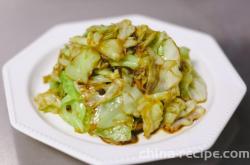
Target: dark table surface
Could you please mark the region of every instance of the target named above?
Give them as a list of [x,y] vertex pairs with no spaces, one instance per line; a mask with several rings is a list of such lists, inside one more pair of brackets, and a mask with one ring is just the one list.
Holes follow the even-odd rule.
[[[250,85],[250,0],[244,0],[175,0],[169,1],[165,0],[136,0],[112,0],[108,1],[86,0],[0,0],[0,66],[39,36],[50,27],[56,24],[69,21],[79,21],[94,18],[136,13],[146,15],[198,30],[211,34],[216,38],[220,45],[247,85]],[[58,164],[63,165],[79,165],[83,163],[24,135],[10,127],[3,89],[3,83],[0,79],[0,103],[1,107],[0,114],[0,164],[7,165],[14,165],[18,164],[23,165],[54,165]],[[221,151],[230,150],[250,150],[250,91],[246,95],[212,149]],[[199,159],[192,159],[180,158],[155,162],[153,164],[237,164],[250,164],[249,159],[210,159],[206,161]]]

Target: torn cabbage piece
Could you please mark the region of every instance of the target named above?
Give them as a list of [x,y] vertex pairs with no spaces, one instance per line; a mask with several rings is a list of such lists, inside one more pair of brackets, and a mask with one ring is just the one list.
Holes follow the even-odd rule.
[[72,64],[68,65],[65,70],[65,73],[72,79],[77,81],[81,81],[87,84],[88,78],[97,64],[100,59],[100,56],[98,52],[90,48],[86,48],[88,49],[83,49],[81,53],[73,60]]
[[207,95],[207,90],[206,85],[203,79],[199,76],[197,72],[193,70],[192,74],[193,76],[193,80],[190,85],[189,88],[188,92],[191,99],[192,99],[198,102],[202,102],[206,101]]
[[131,129],[130,127],[124,124],[121,124],[110,128],[104,129],[98,129],[95,131],[96,135],[100,136],[103,140],[109,143],[118,144],[122,144],[131,140],[132,136]]
[[188,115],[194,110],[196,106],[196,102],[194,100],[190,100],[186,102],[185,103],[186,107],[184,111],[182,111],[179,115],[179,117],[184,117]]
[[170,127],[178,117],[182,111],[186,108],[185,102],[182,100],[178,98],[175,99],[171,102],[165,106],[164,124],[164,127]]
[[155,99],[163,101],[166,104],[170,102],[175,98],[178,96],[179,96],[179,88],[177,87],[173,87],[175,88],[172,88],[166,91],[162,92],[155,93],[147,96],[154,99]]
[[79,93],[78,92],[75,88],[73,81],[67,77],[67,76],[63,71],[60,77],[63,89],[65,92],[65,96],[66,97],[62,98],[61,107],[59,114],[66,122],[73,126],[76,132],[78,132],[82,133],[87,131],[84,125],[85,114],[86,112],[86,108]]
[[97,128],[105,129],[108,128],[113,127],[120,124],[125,124],[129,126],[132,126],[133,120],[133,118],[125,113],[124,114],[123,108],[124,108],[123,104],[123,100],[122,97],[117,97],[112,100],[108,102],[102,104],[96,107],[95,111],[96,109],[95,115],[93,120],[96,125]]
[[191,99],[196,101],[197,102],[202,102],[206,101],[207,95],[207,89],[206,85],[204,81],[194,69],[191,63],[191,61],[189,55],[189,49],[184,47],[182,47],[180,48],[181,56],[181,66],[183,73],[183,77],[180,83],[180,90],[182,98],[186,100],[190,100]]
[[120,40],[116,39],[108,39],[110,40],[105,40],[100,43],[99,47],[99,51],[103,54],[105,58],[110,59],[116,61],[117,61],[121,60],[124,56],[122,44]]
[[180,57],[180,53],[178,48],[175,42],[170,38],[166,39],[168,40],[165,40],[159,48],[158,53],[162,56],[164,60],[172,60],[176,61],[179,66]]
[[72,125],[76,132],[82,133],[87,131],[84,125],[84,120],[86,108],[85,108],[84,104],[76,101],[72,101],[72,102],[67,99],[69,98],[64,98],[62,101],[62,103],[61,110],[59,114],[62,118],[64,120],[71,125]]
[[96,111],[93,118],[92,122],[96,125],[96,129],[94,133],[101,137],[106,141],[116,144],[120,142],[123,142],[131,140],[132,136],[132,132],[131,134],[133,122],[133,118],[124,113],[123,108],[124,108],[124,104],[122,98],[123,97],[118,97],[116,98],[97,107],[96,106]]
[[47,112],[58,113],[60,110],[60,106],[61,102],[59,97],[54,94],[53,92],[49,91],[42,93],[36,96],[35,98],[35,102],[38,106],[38,108],[40,111]]
[[[117,96],[118,96],[121,94],[124,84],[122,80],[118,79],[116,80],[108,86],[104,88],[96,89],[95,90],[93,86],[90,90],[90,88],[87,88],[83,89],[83,98],[88,106],[93,107],[93,108],[101,104],[111,100]],[[99,90],[103,90],[104,92],[104,94],[100,94],[99,91]]]
[[143,95],[140,90],[136,87],[131,87],[127,86],[127,88],[126,86],[122,95],[124,103],[124,112],[130,115],[132,115],[136,117],[140,117],[140,113],[138,109],[139,103],[139,101]]
[[133,27],[131,21],[129,20],[125,20],[121,21],[118,25],[119,29],[119,32],[117,38],[123,40],[124,40],[133,34],[135,30],[135,29],[134,25]]
[[128,37],[124,43],[123,45],[126,49],[127,48],[133,47],[137,45],[137,42],[135,38],[133,37]]
[[200,106],[196,106],[194,110],[188,115],[184,118],[180,118],[172,123],[171,125],[165,125],[164,129],[169,132],[172,133],[176,132],[177,131],[184,126],[188,126],[193,124],[193,122],[205,114],[205,110],[204,108]]
[[114,61],[110,61],[111,66],[120,66],[127,67],[133,69],[134,69],[138,68],[139,64],[139,58],[134,55],[130,54],[126,55],[123,59],[118,62]]
[[88,44],[87,38],[83,36],[75,36],[71,38],[70,37],[70,42],[74,44],[79,44],[80,45],[87,46]]
[[154,90],[154,92],[160,92],[165,91],[173,87],[178,85],[182,78],[182,74],[180,70],[179,69],[178,65],[176,61],[166,61],[160,69],[159,78],[158,84],[156,86]]
[[158,129],[161,122],[163,118],[162,116],[163,114],[163,107],[162,103],[158,100],[154,100],[149,98],[144,98],[140,101],[140,105],[138,108],[143,121],[143,126],[144,136],[148,138],[151,134],[152,133],[157,129]]
[[164,32],[157,32],[157,33],[153,42],[153,43],[150,44],[150,46],[154,51],[157,55],[162,56],[164,55],[164,50],[162,46],[163,42],[167,40],[169,38],[171,38]]

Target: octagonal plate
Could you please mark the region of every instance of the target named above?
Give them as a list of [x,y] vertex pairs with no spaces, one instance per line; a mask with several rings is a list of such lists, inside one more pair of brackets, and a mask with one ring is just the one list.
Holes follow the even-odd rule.
[[[214,39],[214,38],[206,34],[175,25],[139,15],[129,15],[119,17],[85,21],[58,25],[48,31],[4,65],[3,70],[3,76],[10,122],[13,127],[27,135],[42,142],[83,161],[94,164],[118,164],[137,163],[175,157],[204,151],[212,146],[237,107],[246,92],[246,86]],[[36,94],[49,88],[42,83],[42,76],[49,73],[56,61],[59,50],[68,40],[72,36],[82,34],[88,26],[99,24],[109,24],[113,22],[117,22],[125,18],[131,19],[134,24],[146,24],[154,29],[167,32],[176,42],[180,46],[188,46],[191,50],[191,58],[197,70],[206,81],[208,88],[208,99],[204,106],[207,110],[206,114],[192,126],[184,129],[175,134],[168,134],[164,132],[158,132],[149,139],[145,139],[141,134],[139,143],[122,146],[116,146],[104,143],[98,138],[92,137],[86,134],[76,134],[71,127],[60,119],[58,116],[50,114],[44,114],[37,111],[33,103],[33,99]]]

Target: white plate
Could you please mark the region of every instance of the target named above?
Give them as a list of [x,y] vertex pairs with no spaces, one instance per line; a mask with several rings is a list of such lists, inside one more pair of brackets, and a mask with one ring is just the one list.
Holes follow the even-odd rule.
[[[56,26],[48,31],[4,65],[3,70],[3,76],[10,121],[13,127],[27,135],[42,142],[83,161],[94,164],[117,164],[138,163],[168,158],[200,152],[209,149],[214,143],[237,107],[246,91],[246,86],[225,55],[214,39],[210,35],[199,32],[154,19],[138,15],[129,15],[118,17],[94,20],[72,23],[63,24]],[[56,61],[59,50],[68,40],[71,36],[82,34],[88,26],[99,24],[109,24],[113,22],[117,22],[125,18],[131,19],[134,24],[146,24],[154,29],[167,32],[176,41],[179,46],[185,45],[191,49],[191,57],[197,70],[206,81],[208,88],[208,99],[204,106],[207,110],[207,113],[191,127],[183,129],[177,133],[172,135],[162,132],[158,132],[149,139],[145,139],[142,135],[138,143],[122,146],[116,146],[104,143],[98,138],[92,137],[86,134],[76,134],[71,127],[55,115],[39,113],[34,106],[33,101],[34,96],[39,92],[45,91],[48,87],[42,83],[42,76],[51,72],[52,68]]]

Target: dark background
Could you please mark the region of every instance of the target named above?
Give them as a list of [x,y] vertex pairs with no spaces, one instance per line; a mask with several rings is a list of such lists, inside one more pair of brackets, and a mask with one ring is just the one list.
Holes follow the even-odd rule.
[[[108,1],[86,0],[0,0],[0,67],[19,51],[30,43],[50,27],[59,23],[70,21],[80,21],[93,18],[104,17],[136,13],[146,15],[205,32],[214,36],[247,85],[250,85],[250,0],[175,0],[169,1],[165,0],[112,0]],[[0,164],[7,165],[14,165],[18,164],[23,165],[54,165],[58,164],[63,165],[79,165],[83,163],[24,135],[11,128],[8,119],[2,80],[0,80],[0,103],[1,107],[0,112]],[[243,100],[212,149],[221,151],[228,150],[250,150],[250,94],[248,91]],[[210,165],[219,164],[250,164],[249,159],[210,159],[206,161],[199,159],[189,159],[183,158],[153,162],[156,164],[212,164]]]

